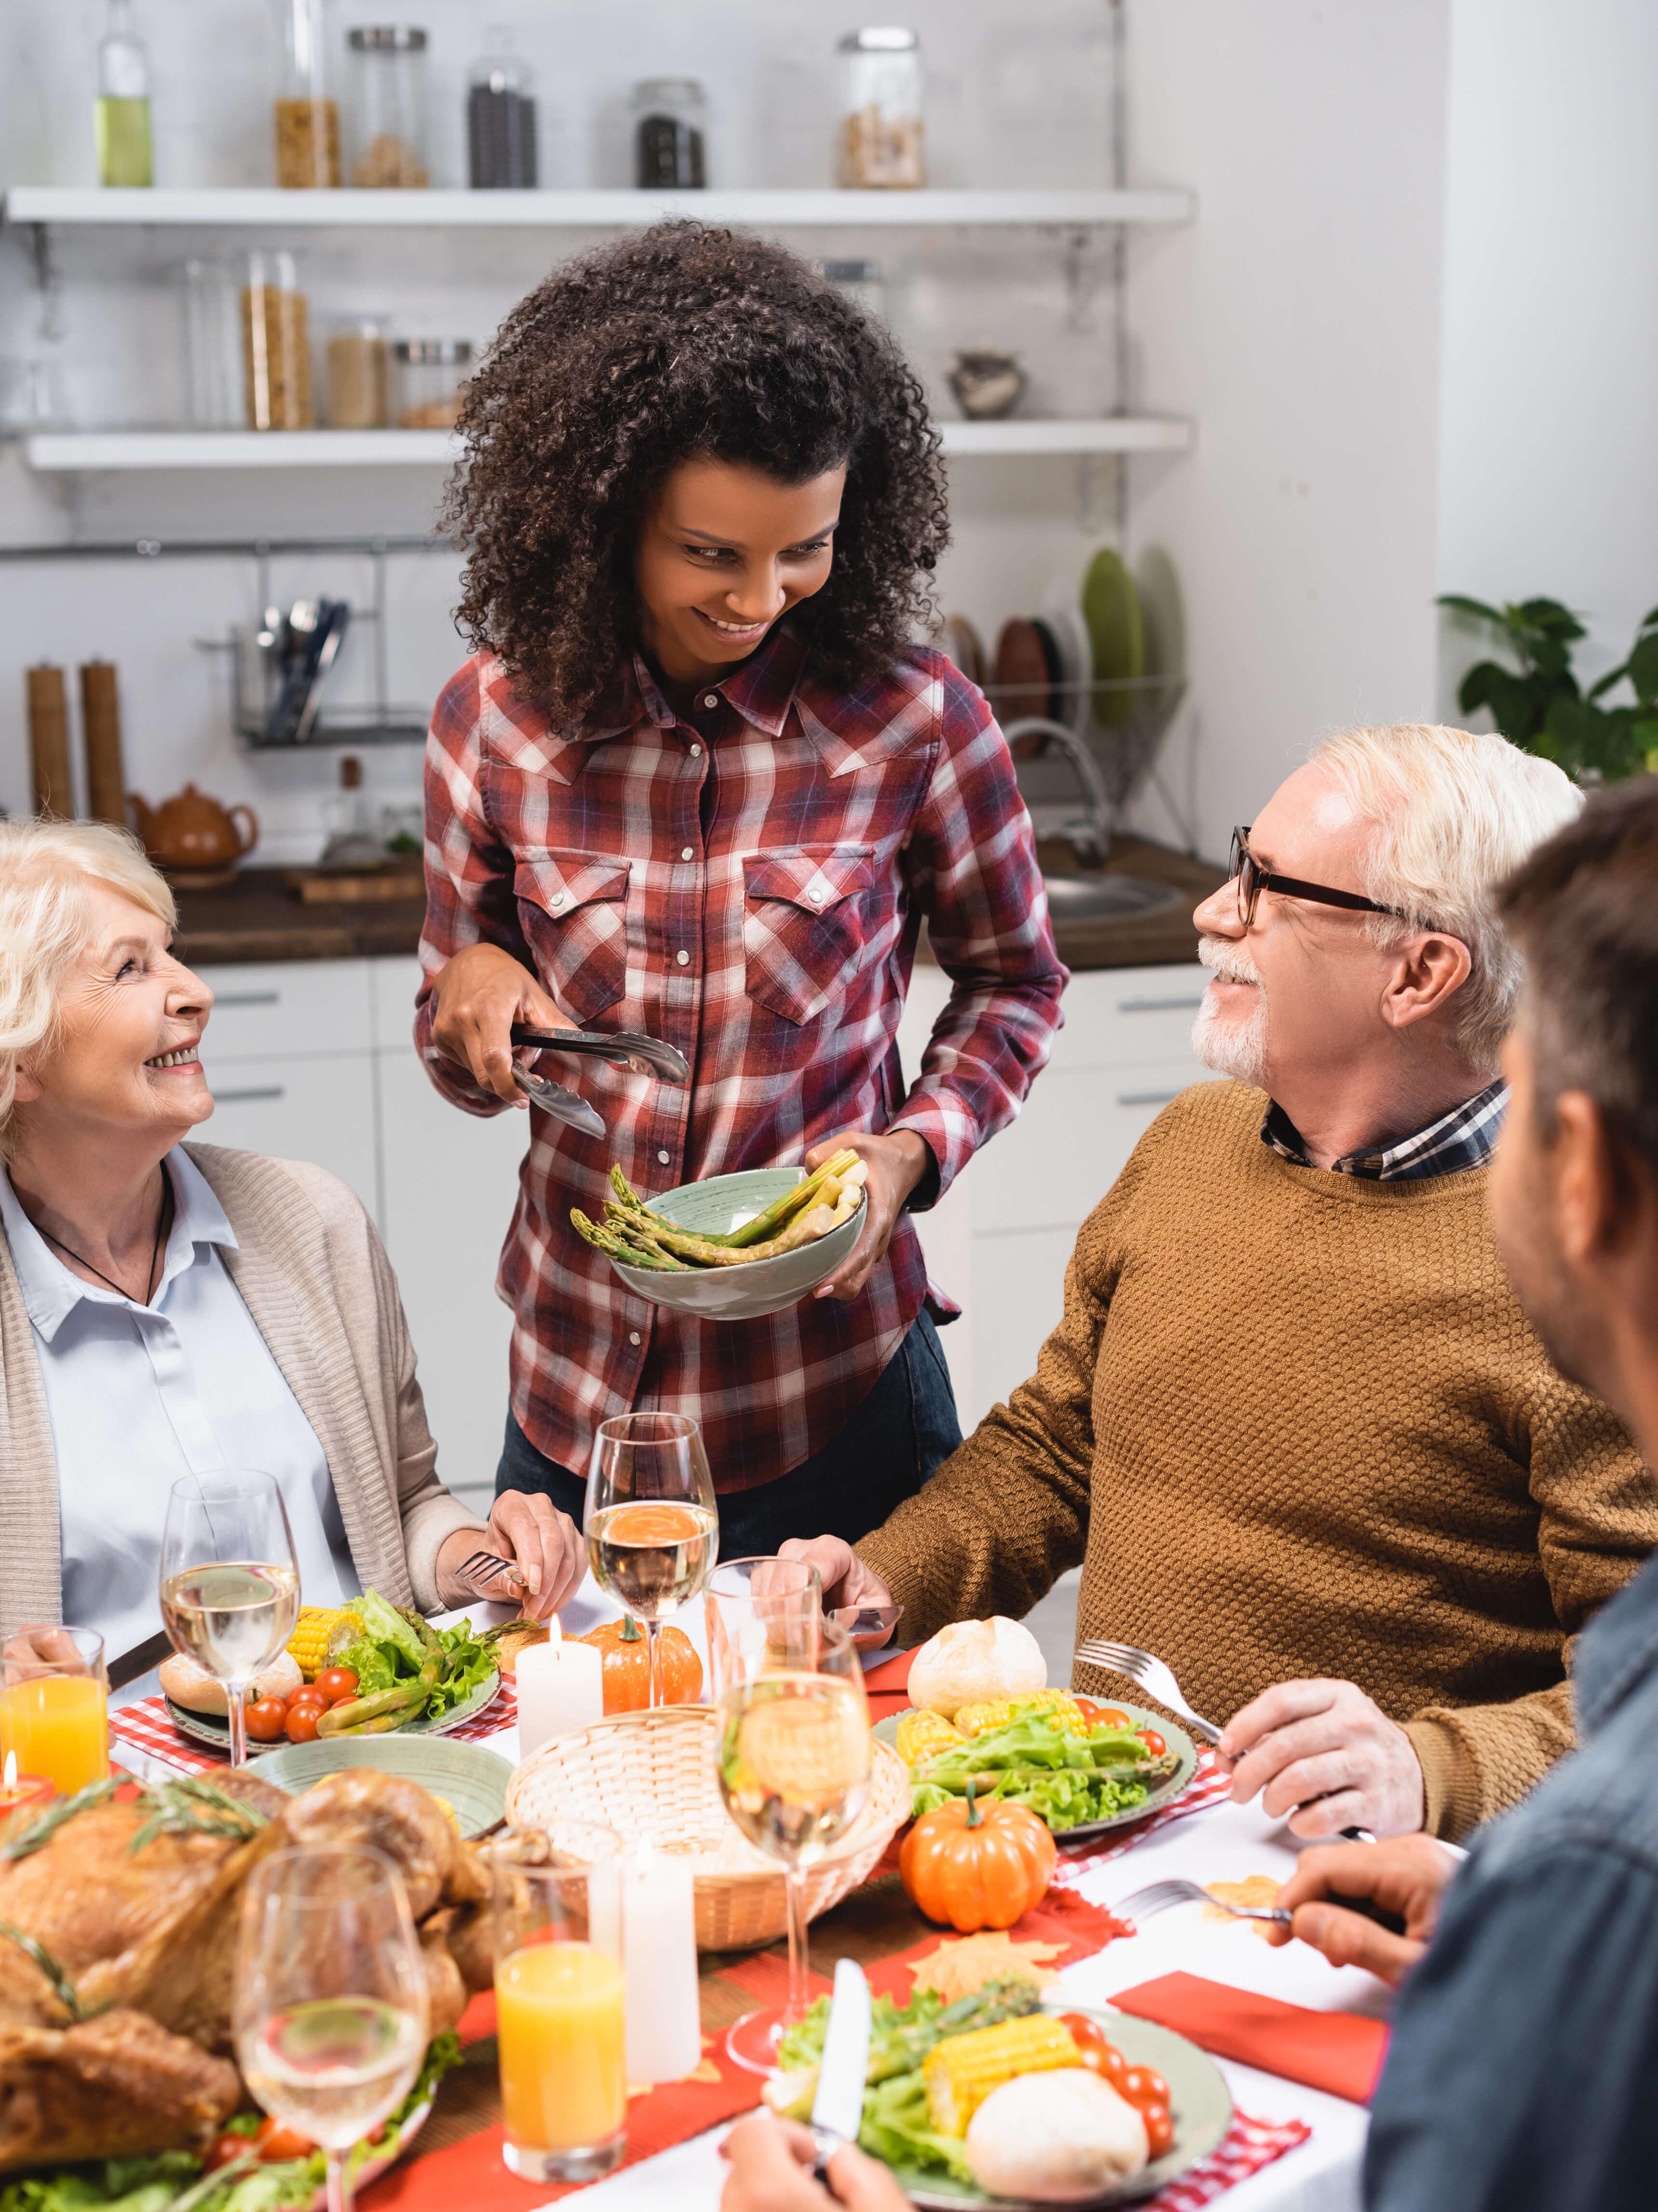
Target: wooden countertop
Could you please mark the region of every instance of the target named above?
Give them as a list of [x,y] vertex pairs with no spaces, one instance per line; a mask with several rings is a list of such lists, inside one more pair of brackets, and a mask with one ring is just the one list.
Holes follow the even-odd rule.
[[[179,892],[179,955],[188,965],[213,966],[244,963],[413,956],[417,948],[424,908],[421,900],[302,904],[285,868],[255,868],[240,870],[233,884],[219,890]],[[1060,956],[1074,969],[1187,963],[1196,957],[1197,933],[1191,922],[1191,906],[1224,879],[1223,869],[1143,840],[1124,836],[1113,841],[1108,865],[1117,871],[1176,884],[1190,897],[1153,915],[1062,925],[1055,931]],[[1057,871],[1075,872],[1069,848],[1060,842],[1042,847],[1043,862]],[[928,958],[924,933],[920,957]]]

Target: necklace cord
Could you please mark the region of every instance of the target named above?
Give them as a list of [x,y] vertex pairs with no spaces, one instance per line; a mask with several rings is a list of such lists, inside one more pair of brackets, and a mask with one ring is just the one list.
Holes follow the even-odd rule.
[[[169,1229],[173,1213],[173,1196],[171,1179],[163,1165],[162,1170],[163,1191],[143,1299],[135,1302],[148,1306],[155,1292],[156,1273],[166,1231]],[[122,1297],[131,1298],[131,1292],[39,1223],[35,1224],[38,1233]]]

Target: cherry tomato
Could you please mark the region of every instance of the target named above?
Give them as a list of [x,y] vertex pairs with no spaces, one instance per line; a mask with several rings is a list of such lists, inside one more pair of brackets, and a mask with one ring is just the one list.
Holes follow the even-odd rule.
[[359,1678],[354,1670],[341,1666],[323,1670],[317,1677],[313,1687],[324,1694],[328,1703],[331,1705],[355,1694],[359,1686]]
[[233,2160],[245,2156],[254,2149],[253,2142],[246,2136],[226,2132],[215,2138],[203,2160],[203,2172],[212,2172]]
[[283,1735],[288,1712],[280,1699],[269,1698],[257,1700],[245,1708],[245,1721],[247,1735],[258,1742],[275,1742]]
[[1141,2117],[1146,2130],[1149,2158],[1154,2160],[1163,2156],[1174,2145],[1175,2131],[1171,2113],[1167,2105],[1152,2105],[1141,2108]]
[[1121,2094],[1121,2083],[1129,2069],[1127,2061],[1120,2049],[1108,2042],[1105,2047],[1105,2055],[1099,2069],[1103,2078]]
[[1127,1731],[1132,1729],[1131,1717],[1122,1709],[1110,1706],[1102,1706],[1096,1709],[1091,1722],[1092,1728],[1103,1731]]
[[1126,2069],[1121,2080],[1114,2085],[1126,2100],[1141,2109],[1159,2106],[1167,2107],[1169,2102],[1169,2092],[1165,2080],[1154,2069],[1132,2065]]
[[299,1706],[313,1705],[320,1710],[325,1710],[329,1701],[325,1695],[313,1686],[307,1685],[291,1692],[286,1700],[286,1710],[291,1711]]
[[311,1705],[292,1706],[287,1711],[285,1720],[286,1733],[290,1741],[295,1744],[316,1741],[319,1732],[319,1709]]
[[1166,1755],[1167,1747],[1165,1740],[1162,1735],[1153,1729],[1143,1727],[1134,1732],[1154,1759],[1160,1759]]
[[1096,2071],[1102,2071],[1105,2054],[1111,2047],[1099,2025],[1089,2016],[1076,2013],[1070,2013],[1060,2016],[1060,2024],[1068,2031],[1078,2046],[1084,2066]]
[[255,2140],[258,2154],[263,2161],[273,2163],[309,2157],[317,2148],[313,2142],[292,2127],[267,2118],[261,2124]]
[[340,1706],[358,1703],[357,1693],[353,1691],[332,1700],[328,1710],[334,1710]]

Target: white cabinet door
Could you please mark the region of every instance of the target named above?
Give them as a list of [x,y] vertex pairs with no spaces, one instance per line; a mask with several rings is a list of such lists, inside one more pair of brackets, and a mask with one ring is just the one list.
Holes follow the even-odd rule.
[[203,1054],[215,1100],[215,1114],[193,1133],[203,1142],[320,1164],[348,1183],[375,1218],[380,1216],[376,1146],[375,1062],[368,1053],[314,1059],[239,1058],[216,1066],[210,1051]]
[[203,1060],[269,1059],[281,1054],[307,1057],[372,1050],[369,963],[365,960],[316,960],[203,968],[199,972],[216,994],[205,1035]]
[[507,1409],[507,1359],[512,1317],[495,1293],[495,1272],[517,1194],[518,1170],[527,1145],[527,1115],[513,1111],[487,1120],[464,1114],[434,1091],[410,1045],[378,1054],[386,1207],[384,1231],[413,1337],[428,1419],[439,1445],[438,1474],[446,1485],[483,1511],[493,1486]]

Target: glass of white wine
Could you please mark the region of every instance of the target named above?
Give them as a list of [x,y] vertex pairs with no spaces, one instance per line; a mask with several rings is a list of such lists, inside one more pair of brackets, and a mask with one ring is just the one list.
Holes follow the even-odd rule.
[[718,1557],[719,1520],[712,1480],[699,1426],[689,1415],[644,1411],[602,1421],[593,1445],[583,1525],[590,1562],[596,1579],[647,1632],[651,1706],[663,1705],[659,1635],[662,1624],[701,1589]]
[[872,1763],[871,1730],[857,1651],[845,1629],[824,1620],[808,1644],[791,1648],[786,1665],[738,1673],[721,1695],[718,1775],[722,1797],[732,1820],[749,1840],[783,1864],[787,1903],[788,1994],[786,2004],[744,2015],[730,2029],[726,2046],[734,2062],[758,2073],[773,2070],[781,2035],[803,2018],[807,2008],[806,1869],[825,1854],[856,1819],[866,1801]]
[[159,1598],[163,1624],[174,1649],[191,1658],[226,1686],[231,1765],[240,1767],[247,1757],[244,1709],[246,1692],[260,1669],[282,1650],[294,1632],[300,1605],[300,1580],[289,1524],[278,1486],[270,1475],[253,1470],[185,1477],[172,1486],[161,1542]]
[[823,1618],[821,1581],[817,1569],[805,1562],[769,1555],[719,1561],[707,1579],[703,1595],[710,1698],[716,1703],[742,1674],[786,1668],[801,1650],[814,1651]]
[[238,2062],[250,2092],[266,2112],[320,2144],[326,2161],[328,2212],[350,2212],[353,2191],[346,2156],[356,2143],[376,2134],[411,2089],[424,2058],[428,2039],[427,1982],[402,1877],[386,1856],[373,1849],[343,1846],[278,1851],[255,1869],[244,1896],[234,1994],[234,2030]]

